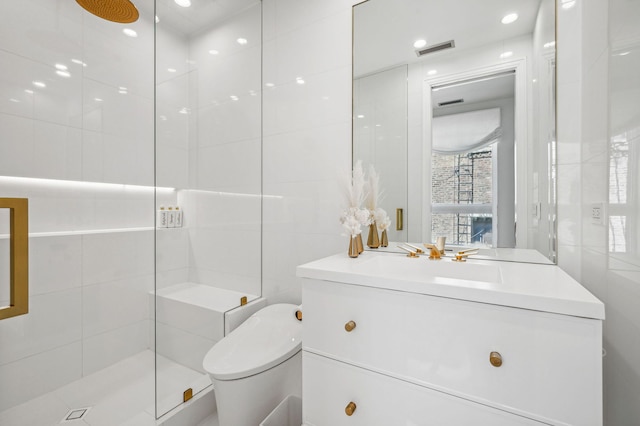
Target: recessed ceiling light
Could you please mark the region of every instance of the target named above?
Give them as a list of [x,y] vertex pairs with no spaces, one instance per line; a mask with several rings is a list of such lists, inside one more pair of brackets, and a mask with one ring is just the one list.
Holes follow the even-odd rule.
[[41,88],[45,88],[46,86],[46,84],[44,82],[40,81],[33,81],[32,84],[37,87]]
[[504,24],[509,24],[515,22],[518,18],[518,14],[516,13],[511,13],[504,16],[501,21]]
[[264,85],[267,87],[274,87],[275,85],[276,84],[272,83],[269,82]]
[[68,71],[58,70],[56,72],[57,75],[67,78],[71,77],[71,75]]
[[25,93],[29,94],[33,94],[34,93],[33,90],[27,89],[25,89]]
[[356,118],[360,118],[359,119],[366,117],[365,116],[361,114],[356,116],[358,117]]
[[299,84],[305,84],[305,82],[303,78],[301,77],[296,77],[296,83]]
[[246,45],[248,43],[247,39],[242,38],[238,38],[237,41],[240,45]]
[[235,101],[239,100],[238,96],[232,95],[230,97],[231,100]]
[[125,28],[124,30],[123,28],[123,33],[128,36],[131,37],[137,37],[138,34],[137,33],[135,30],[129,28]]
[[433,69],[431,71],[430,69],[427,73],[427,75],[433,75],[437,74],[437,70]]
[[427,45],[427,41],[423,39],[418,39],[420,40],[416,40],[413,45],[414,47],[414,48],[418,49],[426,46]]
[[191,1],[189,0],[174,0],[176,4],[182,7],[190,7],[191,5]]
[[513,54],[513,52],[511,51],[507,51],[500,54],[500,58],[503,59],[511,57]]
[[213,50],[209,50],[208,53],[212,55],[218,55],[219,53],[219,51],[218,50],[212,49]]
[[93,99],[97,102],[101,102],[104,100],[102,99],[97,97]]
[[64,71],[68,69],[69,68],[65,65],[61,64],[55,64],[55,67],[56,69]]

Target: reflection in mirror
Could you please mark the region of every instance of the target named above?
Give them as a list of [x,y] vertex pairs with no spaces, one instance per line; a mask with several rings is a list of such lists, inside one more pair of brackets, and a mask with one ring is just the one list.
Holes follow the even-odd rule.
[[[438,236],[446,236],[448,243],[463,246],[479,246],[488,251],[522,249],[538,252],[528,260],[544,262],[556,262],[555,148],[555,0],[494,0],[479,2],[472,0],[407,0],[400,4],[391,0],[369,0],[354,6],[353,161],[362,160],[366,170],[371,163],[380,174],[384,197],[380,205],[396,220],[396,210],[402,209],[403,228],[392,224],[389,239],[394,241],[433,242]],[[503,16],[517,13],[516,19],[503,24]]]

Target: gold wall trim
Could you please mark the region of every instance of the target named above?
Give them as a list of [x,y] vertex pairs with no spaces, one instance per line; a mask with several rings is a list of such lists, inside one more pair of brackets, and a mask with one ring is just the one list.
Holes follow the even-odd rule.
[[0,208],[6,208],[10,210],[10,295],[9,306],[4,307],[0,307],[0,320],[28,313],[29,298],[28,279],[28,201],[26,198],[0,198]]

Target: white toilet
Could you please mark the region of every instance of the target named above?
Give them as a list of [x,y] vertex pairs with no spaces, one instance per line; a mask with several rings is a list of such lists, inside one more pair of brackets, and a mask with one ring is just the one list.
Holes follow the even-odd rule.
[[266,307],[255,313],[242,324],[213,346],[205,356],[203,366],[211,377],[213,382],[220,426],[256,426],[288,395],[301,396],[301,353],[302,323],[296,319],[297,304],[275,304]]

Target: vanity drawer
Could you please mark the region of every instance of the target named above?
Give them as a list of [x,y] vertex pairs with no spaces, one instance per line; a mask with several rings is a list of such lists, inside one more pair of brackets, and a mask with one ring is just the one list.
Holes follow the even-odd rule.
[[[429,425],[448,426],[459,426],[463,425],[486,426],[542,425],[542,423],[472,402],[424,387],[409,383],[307,352],[303,352],[304,379],[303,384],[303,420],[305,424],[316,426],[379,426],[402,425],[425,426]],[[347,415],[346,408],[351,402],[353,411],[351,416]]]
[[[602,395],[601,322],[594,320],[375,288],[305,279],[303,285],[304,327],[303,347],[307,350],[433,388],[552,424],[600,425],[602,421],[601,400]],[[492,352],[499,353],[503,363],[498,367],[492,365],[490,358]],[[348,333],[344,324],[355,322],[355,327]]]

